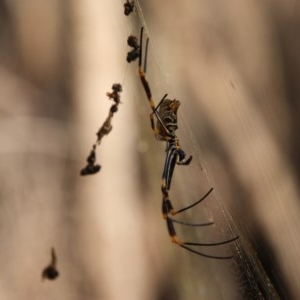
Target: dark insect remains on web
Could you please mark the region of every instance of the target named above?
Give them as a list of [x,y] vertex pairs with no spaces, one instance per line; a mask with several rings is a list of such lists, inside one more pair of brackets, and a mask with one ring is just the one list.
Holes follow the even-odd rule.
[[98,145],[100,145],[102,138],[110,133],[112,129],[112,125],[111,124],[114,113],[118,112],[118,107],[121,102],[120,99],[120,92],[122,92],[122,88],[121,84],[113,84],[112,88],[112,92],[108,92],[105,94],[109,97],[108,98],[113,100],[114,104],[110,107],[109,114],[108,116],[99,130],[98,129],[96,143],[92,145],[92,150],[91,150],[89,155],[86,160],[87,164],[80,172],[80,175],[84,176],[87,175],[91,175],[96,173],[100,171],[101,167],[97,162],[96,164],[96,149]]
[[57,270],[57,257],[54,248],[51,248],[51,259],[50,263],[42,272],[42,279],[45,279],[54,280],[59,276],[59,272]]
[[124,4],[124,14],[127,16],[133,12],[134,8],[134,1],[131,1],[127,0]]
[[[152,111],[150,115],[150,123],[155,136],[158,140],[166,142],[166,154],[162,177],[161,189],[162,193],[162,211],[163,217],[166,221],[168,232],[172,242],[189,251],[205,257],[217,259],[229,259],[233,256],[218,256],[206,254],[191,247],[194,246],[216,246],[226,244],[236,240],[238,237],[219,242],[211,243],[183,242],[179,239],[176,233],[174,223],[193,227],[198,226],[206,226],[214,224],[212,222],[197,224],[176,220],[173,216],[181,213],[197,205],[207,197],[212,192],[213,187],[199,200],[188,206],[178,210],[174,209],[169,196],[173,174],[176,165],[186,166],[190,164],[193,156],[187,157],[180,145],[179,140],[175,132],[178,128],[177,113],[180,103],[178,100],[174,99],[173,100],[167,99],[167,94],[163,96],[157,106],[153,100],[150,86],[146,78],[147,66],[147,60],[149,39],[146,40],[144,63],[142,67],[143,53],[143,26],[140,34],[140,45],[136,36],[129,36],[127,42],[129,46],[133,48],[127,55],[127,61],[131,62],[139,58],[138,69],[138,73]],[[156,124],[154,118],[156,118]]]
[[128,63],[129,63],[136,60],[140,55],[140,45],[138,44],[138,40],[136,36],[132,35],[130,35],[127,40],[127,44],[133,49],[127,53],[127,57],[126,59]]

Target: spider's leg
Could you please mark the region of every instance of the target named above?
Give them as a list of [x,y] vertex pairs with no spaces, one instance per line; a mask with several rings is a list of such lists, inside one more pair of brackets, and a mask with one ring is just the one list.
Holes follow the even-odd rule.
[[168,95],[169,94],[165,94],[160,101],[156,107],[154,108],[152,113],[150,114],[155,114],[156,117],[161,124],[164,128],[165,131],[166,129],[166,134],[170,136],[170,137],[172,136],[169,132],[169,131],[166,127],[160,116],[157,112],[157,111],[160,106],[164,101]]
[[165,220],[169,219],[169,221],[175,223],[187,226],[196,227],[200,227],[212,225],[214,224],[214,222],[198,223],[191,223],[170,218],[169,213],[174,214],[174,209],[172,204],[169,198],[168,192],[165,192],[164,196],[163,194],[162,209],[163,217]]
[[226,244],[236,240],[239,237],[236,237],[232,239],[220,242],[212,243],[200,243],[184,242],[182,241],[177,237],[175,229],[173,224],[173,220],[167,216],[166,220],[168,231],[169,234],[172,242],[185,249],[198,255],[203,256],[208,258],[219,259],[230,259],[234,257],[232,256],[218,256],[206,254],[188,247],[189,246],[216,246]]
[[167,146],[165,163],[162,178],[162,184],[161,188],[163,195],[163,209],[162,207],[163,215],[166,217],[168,214],[175,215],[185,211],[197,205],[205,199],[206,199],[209,194],[213,191],[213,187],[202,197],[200,199],[188,206],[178,210],[174,210],[173,206],[170,200],[169,201],[169,196],[168,192],[170,189],[174,170],[176,165],[178,154],[178,150],[175,144],[168,143]]
[[144,30],[143,26],[141,29],[140,36],[140,43],[139,62],[139,66],[138,70],[139,72],[139,76],[141,81],[147,97],[151,107],[152,111],[156,110],[155,109],[155,104],[152,98],[152,93],[148,82],[146,79],[146,66],[148,50],[149,39],[147,39],[146,44],[145,57],[144,70],[142,69],[142,65],[143,45],[143,28]]
[[214,224],[214,222],[198,223],[191,223],[183,221],[182,221],[175,219],[171,218],[171,219],[173,222],[174,223],[175,223],[188,226],[195,227],[202,227],[212,225]]
[[142,69],[143,49],[143,32],[144,28],[142,26],[140,34],[140,41],[139,62],[139,66],[138,70],[140,79],[144,89],[151,108],[152,112],[150,116],[151,127],[156,137],[158,136],[158,131],[155,125],[154,117],[154,113],[155,115],[164,129],[167,134],[169,134],[169,132],[165,125],[162,121],[160,117],[157,113],[157,109],[163,101],[167,96],[167,94],[161,99],[159,104],[156,107],[152,96],[152,94],[150,86],[146,78],[147,66],[148,49],[149,43],[149,38],[147,38],[146,42],[145,51],[144,64]]
[[[168,232],[172,242],[173,243],[189,251],[194,253],[208,258],[221,259],[229,259],[233,257],[231,256],[217,256],[203,253],[199,251],[193,249],[188,246],[216,246],[226,244],[231,242],[237,239],[237,237],[233,239],[225,241],[214,243],[200,243],[182,242],[177,236],[175,229],[174,224],[176,221],[169,217],[168,212],[173,210],[173,207],[168,197],[166,200],[164,196],[163,203],[163,212],[165,220],[166,220]],[[186,225],[192,226],[192,224],[188,223],[184,224],[183,222],[177,222],[181,224]],[[195,224],[195,226],[200,226],[199,224]]]
[[140,36],[140,45],[139,62],[139,66],[138,70],[140,79],[144,89],[151,108],[152,112],[150,115],[151,127],[155,134],[155,137],[158,133],[158,129],[157,131],[154,120],[153,115],[155,113],[155,109],[156,109],[154,101],[152,98],[152,94],[150,86],[146,78],[147,59],[149,39],[147,39],[146,43],[145,54],[144,63],[144,67],[142,70],[142,65],[143,45],[143,28],[144,30],[143,26],[141,29]]
[[162,187],[161,187],[163,195],[164,195],[168,196],[168,192],[170,189],[172,179],[174,170],[176,165],[177,157],[177,153],[176,146],[170,143],[167,144],[166,156],[162,177]]
[[146,75],[147,71],[147,65],[148,51],[149,43],[149,39],[148,37],[146,41],[145,52],[144,63],[143,67],[143,71]]
[[[162,98],[159,103],[154,109],[150,115],[150,117],[151,127],[154,132],[155,136],[157,139],[161,139],[167,141],[169,141],[173,136],[167,128],[165,124],[162,120],[160,116],[157,112],[158,109],[168,95],[169,94],[165,94]],[[164,131],[164,135],[163,137],[159,136],[160,133],[158,129],[156,128],[154,118],[154,114],[155,116],[162,127]]]
[[174,215],[178,214],[195,206],[205,199],[212,191],[213,189],[212,187],[203,197],[192,204],[179,210],[174,210],[173,206],[169,198],[169,193],[168,193],[170,189],[174,170],[177,162],[178,154],[177,146],[171,143],[168,143],[167,146],[165,163],[162,176],[162,184],[161,188],[163,196],[162,211],[165,218],[169,214]]
[[142,52],[143,48],[142,50],[143,46],[143,33],[144,27],[141,27],[140,36],[140,46],[139,61],[139,70],[143,70],[141,69],[142,61]]
[[223,245],[234,241],[238,239],[239,237],[237,236],[233,238],[231,238],[231,239],[219,242],[209,243],[201,243],[187,242],[183,242],[184,245],[193,246],[214,246]]
[[178,245],[181,247],[191,252],[196,254],[207,258],[218,259],[224,260],[227,259],[231,259],[234,257],[232,256],[216,256],[203,253],[195,250],[191,248],[187,247],[184,245]]
[[178,150],[177,150],[179,157],[179,161],[176,163],[179,165],[189,165],[192,159],[192,156],[191,156],[187,159],[185,159],[186,155],[184,151],[181,149],[179,145],[178,146]]
[[213,246],[225,244],[230,242],[235,239],[216,243],[201,243],[183,242],[177,237],[175,229],[173,223],[179,223],[184,225],[193,226],[201,226],[198,224],[194,224],[173,220],[169,215],[170,213],[173,214],[179,213],[192,207],[196,205],[206,198],[212,189],[198,201],[191,205],[178,211],[174,211],[173,206],[169,198],[169,192],[172,178],[173,174],[176,164],[178,153],[175,144],[169,144],[167,150],[166,158],[162,178],[162,184],[161,188],[163,196],[162,205],[162,211],[164,219],[166,220],[168,232],[172,242],[193,253],[210,258],[221,259],[228,259],[233,257],[231,256],[218,256],[210,255],[194,250],[188,246]]
[[175,210],[170,211],[171,214],[174,215],[178,214],[191,208],[197,205],[205,199],[206,199],[209,194],[213,191],[213,186],[204,196],[195,202],[190,205],[183,208],[175,211]]
[[162,181],[161,190],[163,195],[162,208],[163,217],[166,219],[169,213],[171,213],[174,211],[173,206],[170,200],[169,199],[169,192],[171,184],[173,174],[176,164],[177,158],[177,154],[176,147],[172,144],[168,143],[167,146],[165,162],[162,177]]
[[170,186],[173,172],[175,165],[175,163],[170,160],[165,165],[164,174],[166,177],[166,179],[163,175],[162,184],[162,191],[163,195],[162,208],[162,212],[164,219],[169,219],[171,223],[172,222],[177,223],[183,225],[195,227],[200,226],[207,226],[215,224],[213,223],[215,222],[198,223],[200,224],[186,222],[170,218],[169,214],[174,215],[176,215],[195,206],[201,202],[210,194],[213,189],[212,187],[202,198],[190,205],[179,210],[174,210],[174,208],[169,197],[169,193],[168,193]]

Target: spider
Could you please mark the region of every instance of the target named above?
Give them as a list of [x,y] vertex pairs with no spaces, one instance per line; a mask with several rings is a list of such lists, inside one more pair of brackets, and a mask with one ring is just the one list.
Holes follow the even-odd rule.
[[134,1],[131,1],[131,2],[128,0],[124,3],[124,15],[128,16],[132,11],[133,13],[134,7]]
[[189,251],[205,257],[219,259],[228,259],[233,257],[231,256],[217,256],[205,254],[188,247],[191,246],[215,246],[229,243],[237,239],[237,237],[225,241],[214,243],[206,243],[183,242],[178,238],[175,230],[174,223],[177,223],[190,226],[204,226],[213,224],[212,222],[208,223],[200,224],[186,223],[173,219],[172,216],[179,214],[195,206],[205,199],[213,190],[212,188],[200,199],[192,204],[179,210],[174,209],[170,199],[169,194],[173,174],[176,164],[181,165],[189,165],[192,159],[192,156],[186,159],[186,154],[180,147],[178,138],[175,133],[178,127],[177,124],[177,113],[180,103],[178,100],[172,100],[166,99],[167,95],[165,95],[159,103],[152,113],[157,117],[157,124],[154,130],[157,134],[158,139],[167,141],[165,162],[162,177],[161,191],[163,196],[162,203],[162,211],[163,217],[166,221],[168,232],[172,242]]
[[[172,242],[185,249],[191,252],[208,258],[221,259],[228,259],[233,257],[231,256],[217,256],[205,254],[190,247],[191,246],[215,246],[229,243],[237,239],[237,237],[220,242],[212,243],[205,243],[183,242],[178,238],[175,230],[174,223],[190,226],[204,226],[213,224],[213,222],[199,224],[187,223],[173,219],[172,216],[179,214],[195,206],[205,199],[213,190],[212,188],[200,199],[192,204],[179,210],[174,209],[169,196],[169,193],[174,170],[176,165],[189,165],[193,157],[191,156],[187,158],[179,143],[179,140],[175,132],[178,128],[177,112],[180,105],[180,101],[167,99],[168,94],[165,94],[158,104],[159,105],[155,106],[150,86],[146,78],[147,64],[147,59],[149,39],[146,40],[144,64],[142,69],[143,28],[142,26],[140,34],[140,45],[139,45],[136,37],[131,36],[130,43],[128,38],[128,45],[132,47],[132,51],[127,54],[127,59],[130,55],[131,61],[139,58],[138,71],[140,79],[144,89],[152,111],[150,117],[151,126],[156,138],[161,141],[166,141],[166,155],[164,167],[162,175],[162,180],[161,189],[163,197],[162,202],[162,211],[163,217],[166,221],[168,232]],[[138,57],[129,54],[134,52],[138,48]],[[156,117],[157,121],[155,125],[154,115]]]
[[52,280],[56,279],[59,275],[59,273],[56,268],[57,260],[56,253],[54,248],[51,248],[51,261],[49,265],[43,270],[42,275],[42,279],[47,279]]
[[104,136],[109,134],[112,129],[112,125],[111,124],[113,116],[118,110],[118,105],[121,103],[120,98],[120,94],[118,93],[122,92],[122,88],[121,84],[116,83],[118,84],[113,84],[112,88],[112,92],[107,92],[106,95],[115,102],[110,108],[108,117],[107,118],[97,133],[97,140],[95,144],[93,144],[92,149],[89,155],[86,160],[88,164],[79,172],[82,176],[95,174],[96,173],[100,171],[101,167],[99,164],[95,164],[96,162],[96,151],[97,145],[100,145],[101,141]]

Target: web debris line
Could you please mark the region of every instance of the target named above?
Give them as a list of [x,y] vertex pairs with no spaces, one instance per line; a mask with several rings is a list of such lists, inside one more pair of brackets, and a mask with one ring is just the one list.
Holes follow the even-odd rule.
[[101,166],[100,165],[96,163],[96,148],[101,144],[102,138],[110,133],[113,127],[112,126],[112,119],[114,115],[118,110],[118,107],[121,102],[119,93],[122,92],[122,85],[120,84],[113,84],[112,88],[113,92],[107,92],[106,95],[115,102],[111,107],[109,111],[109,115],[108,116],[100,128],[97,133],[97,138],[96,143],[93,144],[92,149],[89,155],[86,160],[87,164],[82,170],[81,168],[80,174],[81,176],[92,175],[99,172],[101,168]]

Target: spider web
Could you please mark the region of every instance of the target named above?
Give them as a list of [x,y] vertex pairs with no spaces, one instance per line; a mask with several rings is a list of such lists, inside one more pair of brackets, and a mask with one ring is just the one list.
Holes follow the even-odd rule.
[[[82,0],[59,3],[54,1],[40,4],[28,2],[16,5],[1,4],[0,22],[2,26],[0,52],[1,120],[1,161],[0,236],[3,246],[0,255],[2,270],[0,277],[0,299],[107,299],[111,300],[196,299],[277,299],[280,276],[275,259],[266,251],[257,253],[257,248],[269,249],[253,236],[247,217],[251,210],[242,200],[247,196],[244,191],[231,192],[231,186],[240,184],[232,169],[227,168],[228,158],[214,142],[220,140],[198,97],[193,79],[205,84],[205,76],[187,77],[180,59],[189,60],[188,54],[178,52],[179,46],[188,47],[183,41],[189,33],[181,34],[180,26],[186,16],[192,21],[196,9],[185,7],[174,24],[175,5],[164,1],[156,5],[163,13],[153,10],[152,1],[135,1],[136,7],[133,13],[126,18],[123,13],[124,0]],[[127,35],[139,35],[141,26],[145,26],[145,34],[150,40],[147,76],[156,104],[164,94],[180,100],[178,136],[182,147],[193,159],[189,166],[176,166],[170,193],[172,202],[177,210],[201,198],[212,186],[215,190],[201,203],[177,217],[180,221],[194,223],[214,221],[214,226],[194,227],[175,224],[179,239],[190,242],[219,242],[239,235],[240,239],[235,243],[214,247],[198,248],[205,253],[215,255],[235,255],[233,260],[222,261],[203,258],[171,244],[161,213],[161,178],[165,157],[165,143],[156,141],[150,127],[149,114],[151,110],[138,76],[136,62],[130,65],[126,63]],[[96,154],[103,169],[96,176],[83,179],[79,173],[94,141],[96,131],[106,118],[112,103],[106,97],[113,83],[121,83],[123,87],[120,106],[114,118],[112,132],[104,138]],[[53,282],[41,281],[41,272],[49,264],[51,247],[55,248],[59,277]],[[261,256],[269,256],[270,271],[266,272],[266,265]],[[42,20],[45,24],[42,36],[38,26],[32,26]],[[227,81],[233,77],[225,70],[222,75]],[[231,81],[231,89],[238,88],[236,81]],[[177,25],[176,34],[169,29]]]
[[[238,234],[240,238],[235,244],[215,249],[211,248],[201,249],[204,253],[215,253],[219,255],[231,253],[236,257],[230,262],[218,262],[187,254],[182,259],[182,253],[176,255],[186,267],[177,267],[180,271],[178,277],[174,281],[180,281],[183,285],[175,286],[182,299],[197,299],[203,292],[205,300],[217,297],[221,299],[280,299],[255,251],[247,237],[243,234],[244,230],[239,230],[240,221],[238,216],[231,213],[229,209],[230,201],[224,199],[218,187],[218,181],[214,176],[215,170],[209,170],[215,168],[216,158],[209,153],[209,149],[205,149],[205,142],[209,140],[209,135],[213,133],[204,114],[195,115],[192,108],[185,108],[192,104],[192,99],[196,96],[190,93],[186,94],[187,90],[176,81],[172,74],[172,69],[161,61],[159,45],[148,27],[139,1],[136,1],[136,18],[134,30],[138,34],[140,26],[144,26],[146,34],[150,39],[147,77],[151,87],[156,104],[165,93],[169,93],[170,98],[183,99],[179,112],[179,125],[178,136],[182,147],[188,155],[193,155],[193,160],[190,166],[184,167],[176,167],[175,173],[170,193],[172,201],[176,208],[188,205],[202,196],[211,186],[216,190],[206,200],[180,218],[190,221],[195,220],[213,220],[216,224],[210,228],[195,229],[177,226],[178,234],[181,239],[195,241],[215,241],[227,239]],[[187,292],[186,288],[186,279],[191,286]],[[147,98],[143,96],[145,104],[138,103],[147,107]],[[212,291],[217,289],[220,293],[216,296]],[[153,153],[146,153],[146,155],[153,155]],[[165,154],[160,150],[162,157]],[[224,76],[230,78],[225,72]],[[143,89],[140,93],[144,93]]]

